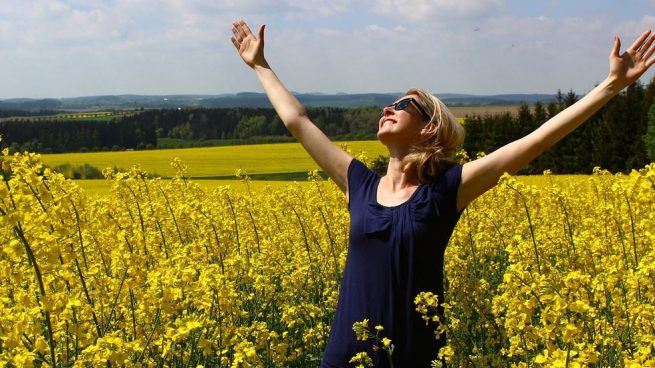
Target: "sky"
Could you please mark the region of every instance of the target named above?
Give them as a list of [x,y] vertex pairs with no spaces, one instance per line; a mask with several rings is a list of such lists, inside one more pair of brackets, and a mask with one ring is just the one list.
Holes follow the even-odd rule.
[[[655,27],[655,0],[38,0],[0,0],[0,98],[55,98],[100,95],[138,94],[216,94],[262,91],[254,72],[241,61],[230,41],[232,20],[244,19],[254,31],[262,24],[266,24],[265,55],[275,72],[290,90],[303,93],[378,93],[401,92],[411,87],[422,87],[434,93],[500,94],[509,93],[552,93],[571,90],[581,94],[590,90],[607,75],[607,60],[615,34],[621,38],[624,51],[642,31]],[[650,70],[641,80],[647,84],[654,75]]]

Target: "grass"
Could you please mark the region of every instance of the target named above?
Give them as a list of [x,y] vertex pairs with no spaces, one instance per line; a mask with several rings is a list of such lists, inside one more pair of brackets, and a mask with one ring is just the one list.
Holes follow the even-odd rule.
[[[195,178],[217,178],[234,177],[236,169],[240,169],[246,171],[253,178],[261,174],[295,175],[319,168],[304,150],[299,143],[280,143],[278,144],[248,145],[159,150],[54,154],[42,155],[43,162],[50,167],[68,163],[72,166],[78,166],[86,164],[102,169],[109,167],[126,168],[138,165],[144,170],[152,174],[165,177],[175,176],[175,171],[170,165],[171,161],[177,157],[188,166],[188,175]],[[368,157],[374,158],[381,154],[386,154],[386,148],[377,141],[355,141],[345,143],[353,153],[364,151]]]

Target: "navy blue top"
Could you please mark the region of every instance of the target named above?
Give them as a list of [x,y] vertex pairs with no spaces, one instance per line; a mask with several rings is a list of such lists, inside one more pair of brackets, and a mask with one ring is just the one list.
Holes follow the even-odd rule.
[[372,332],[377,324],[385,327],[382,336],[390,338],[395,346],[392,356],[395,367],[429,367],[431,361],[437,358],[438,350],[445,342],[445,338],[437,341],[434,334],[435,324],[427,325],[415,308],[414,299],[421,291],[430,291],[438,295],[440,304],[444,300],[443,285],[443,262],[446,245],[460,216],[456,209],[456,198],[461,179],[462,165],[452,166],[426,184],[421,184],[407,201],[399,205],[390,207],[381,205],[377,202],[377,189],[381,177],[354,158],[348,167],[348,184],[350,220],[349,247],[337,308],[321,367],[326,368],[352,367],[349,361],[358,352],[366,351],[373,359],[376,367],[389,367],[385,351],[372,351],[372,341],[358,342],[352,327],[353,323],[367,318]]

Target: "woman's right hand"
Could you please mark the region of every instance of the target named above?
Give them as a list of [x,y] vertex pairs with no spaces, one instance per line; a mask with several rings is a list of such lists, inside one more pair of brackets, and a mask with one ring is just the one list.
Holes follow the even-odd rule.
[[241,20],[233,22],[232,32],[234,33],[231,39],[239,54],[246,64],[253,68],[257,66],[268,66],[264,56],[264,33],[265,25],[261,25],[257,37],[252,33],[245,21]]
[[609,79],[612,83],[618,93],[624,88],[636,82],[655,62],[653,55],[655,52],[655,34],[650,29],[635,40],[631,47],[624,52],[620,53],[621,42],[617,35],[615,36],[613,49],[609,57],[610,67]]

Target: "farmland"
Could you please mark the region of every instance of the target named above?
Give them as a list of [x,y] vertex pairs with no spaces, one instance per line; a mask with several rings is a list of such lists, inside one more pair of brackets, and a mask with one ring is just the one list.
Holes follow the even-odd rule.
[[513,115],[516,115],[519,105],[474,105],[466,106],[456,105],[454,106],[449,106],[449,110],[459,119],[463,119],[467,116],[478,115],[490,115],[499,114],[507,112]]
[[[318,365],[330,330],[347,251],[349,214],[343,194],[332,183],[310,173],[316,165],[297,142],[261,145],[116,152],[9,156],[6,149],[1,159],[3,175],[8,179],[0,189],[0,240],[3,246],[0,256],[0,303],[4,317],[0,317],[0,364],[12,366],[131,366],[302,367]],[[655,366],[652,321],[655,317],[655,236],[655,164],[627,175],[598,171],[593,175],[543,175],[502,178],[499,185],[469,205],[456,228],[446,253],[445,270],[447,285],[444,315],[436,315],[434,294],[417,294],[416,309],[436,331],[448,333],[448,344],[440,354],[450,366],[486,367],[491,366]],[[105,180],[71,181],[41,166],[41,161],[51,167],[63,164],[114,168]],[[386,152],[377,141],[353,141],[346,144],[351,153],[373,158]],[[302,182],[236,180],[237,171],[243,177],[300,178]]]
[[[315,176],[303,185],[289,184],[272,190],[246,190],[230,187],[202,188],[194,181],[149,179],[139,170],[110,174],[110,190],[92,198],[79,191],[75,183],[41,167],[38,157],[31,155],[4,156],[0,168],[14,172],[0,189],[0,290],[1,364],[12,366],[126,366],[299,367],[316,366],[323,352],[333,316],[348,243],[348,212],[343,194],[334,185]],[[655,358],[651,348],[655,315],[655,217],[655,164],[629,175],[602,173],[575,178],[544,176],[525,178],[540,183],[537,187],[505,176],[498,186],[471,204],[463,215],[447,248],[445,270],[448,283],[444,319],[435,318],[433,297],[426,294],[416,300],[418,310],[440,331],[448,331],[448,345],[440,351],[450,366],[653,366]]]
[[[100,169],[109,168],[128,169],[136,165],[149,174],[165,177],[175,176],[175,171],[170,162],[175,158],[179,158],[181,162],[187,166],[187,175],[197,180],[196,184],[205,189],[228,185],[238,188],[246,188],[242,180],[237,179],[235,174],[238,169],[257,179],[249,181],[250,190],[259,190],[267,188],[282,188],[292,181],[306,182],[307,172],[319,168],[298,143],[281,143],[279,144],[251,145],[139,151],[58,154],[42,155],[43,163],[51,167],[68,163],[72,166],[87,164]],[[361,153],[370,159],[387,154],[385,147],[377,141],[353,141],[339,143],[354,153]],[[106,193],[112,182],[104,180],[77,180],[78,185],[90,194]],[[553,175],[548,177],[548,183],[555,181],[559,183],[584,180],[587,176],[581,175]],[[543,185],[547,184],[544,176],[518,176],[519,181],[534,185]],[[262,177],[269,180],[256,180]]]
[[[248,189],[243,181],[235,176],[236,170],[242,170],[245,174],[257,178],[248,182],[249,189],[255,191],[271,188],[276,189],[286,187],[290,181],[306,182],[307,172],[319,168],[298,143],[282,143],[278,144],[251,145],[139,151],[58,154],[42,155],[43,163],[51,167],[67,163],[73,166],[89,164],[100,169],[111,168],[128,169],[136,165],[149,174],[167,177],[175,176],[175,170],[170,163],[175,157],[188,167],[187,175],[197,180],[196,184],[207,190],[221,186],[231,186],[236,189]],[[387,154],[386,149],[377,141],[353,141],[338,143],[354,153],[362,153],[370,159]],[[547,177],[536,175],[516,177],[523,183],[540,186],[555,183],[577,182],[585,180],[586,175],[552,175]],[[90,194],[105,194],[109,189],[112,182],[105,180],[76,180],[76,183]]]
[[[18,118],[22,120],[31,120],[35,121],[52,120],[75,120],[82,121],[86,120],[99,121],[104,121],[128,115],[134,114],[134,112],[129,110],[123,111],[100,111],[78,112],[65,112],[49,115],[19,116]],[[0,121],[14,119],[18,117],[8,117],[0,118]]]
[[[174,158],[179,158],[188,168],[188,175],[195,178],[207,178],[225,176],[234,176],[236,170],[240,169],[249,174],[306,172],[318,168],[311,158],[302,148],[299,143],[281,143],[262,145],[246,145],[223,147],[211,147],[180,149],[136,151],[59,154],[42,155],[42,159],[45,164],[51,167],[66,163],[76,166],[88,164],[101,169],[112,167],[128,169],[134,165],[139,165],[142,170],[157,176],[171,177],[175,175],[175,171],[170,164]],[[386,153],[384,146],[376,141],[354,141],[345,143],[352,153],[363,152],[369,157],[373,158]]]

